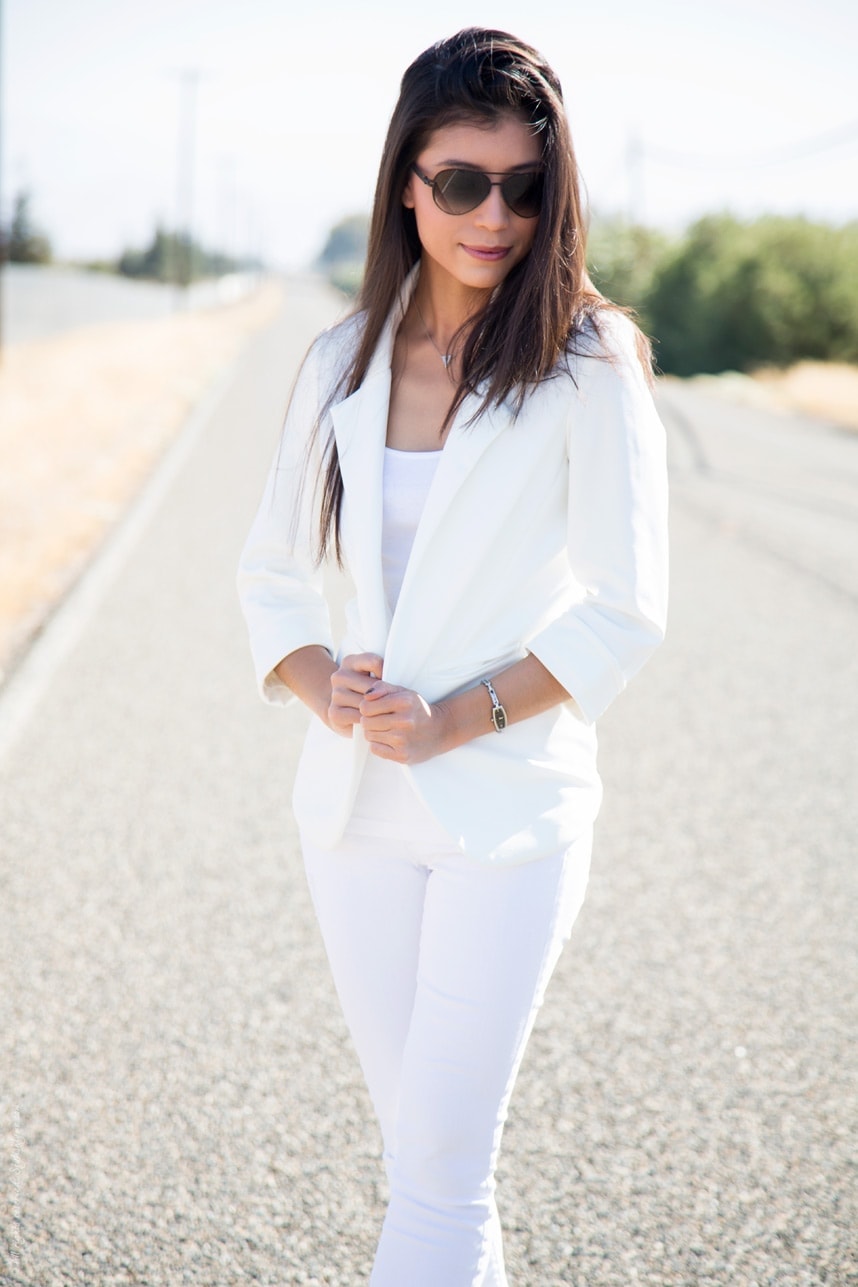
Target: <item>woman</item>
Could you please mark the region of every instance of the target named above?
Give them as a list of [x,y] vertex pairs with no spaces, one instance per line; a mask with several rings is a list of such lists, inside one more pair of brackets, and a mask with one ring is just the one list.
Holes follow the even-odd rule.
[[[576,170],[558,80],[536,51],[505,33],[470,28],[424,52],[406,72],[381,161],[363,290],[355,314],[315,341],[299,375],[267,491],[242,556],[240,588],[262,693],[273,702],[299,697],[313,713],[293,798],[311,891],[338,991],[381,1126],[391,1196],[370,1281],[376,1287],[494,1287],[506,1283],[493,1178],[508,1100],[536,1011],[583,898],[599,792],[593,723],[662,638],[667,597],[664,439],[649,393],[647,346],[628,318],[598,295],[587,277]],[[343,561],[355,583],[345,640],[336,646],[321,591],[319,564],[328,553]]]

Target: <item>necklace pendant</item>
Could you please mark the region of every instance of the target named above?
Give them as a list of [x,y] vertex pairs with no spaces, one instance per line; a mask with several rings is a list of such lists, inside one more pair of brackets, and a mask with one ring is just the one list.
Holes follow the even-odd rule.
[[429,330],[415,297],[414,302],[414,306],[426,336],[429,342],[441,359],[445,369],[449,368],[450,363],[452,360],[453,354],[449,352],[442,352]]

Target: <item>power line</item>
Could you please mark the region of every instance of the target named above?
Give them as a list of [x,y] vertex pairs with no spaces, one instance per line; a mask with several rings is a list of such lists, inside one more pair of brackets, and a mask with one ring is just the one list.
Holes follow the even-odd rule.
[[650,160],[683,168],[706,169],[755,169],[763,166],[785,164],[805,159],[858,139],[858,119],[798,143],[739,158],[730,155],[714,156],[702,156],[698,153],[681,151],[647,143],[641,141],[639,145]]

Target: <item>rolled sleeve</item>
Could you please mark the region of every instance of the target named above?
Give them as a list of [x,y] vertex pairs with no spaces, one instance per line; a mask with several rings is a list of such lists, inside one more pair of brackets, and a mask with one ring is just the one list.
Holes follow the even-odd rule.
[[567,425],[568,469],[567,556],[575,582],[581,589],[581,598],[527,642],[527,647],[569,692],[587,723],[595,722],[662,641],[666,627],[668,579],[667,486],[665,435],[636,354],[632,327],[619,318],[606,328],[610,338],[606,356],[581,359],[577,393],[571,404]]

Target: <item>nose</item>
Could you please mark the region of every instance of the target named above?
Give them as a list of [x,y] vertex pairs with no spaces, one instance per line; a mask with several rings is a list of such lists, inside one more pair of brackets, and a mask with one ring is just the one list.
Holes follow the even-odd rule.
[[477,224],[489,230],[497,230],[503,228],[508,224],[510,212],[501,192],[500,184],[493,184],[487,196],[475,212]]

